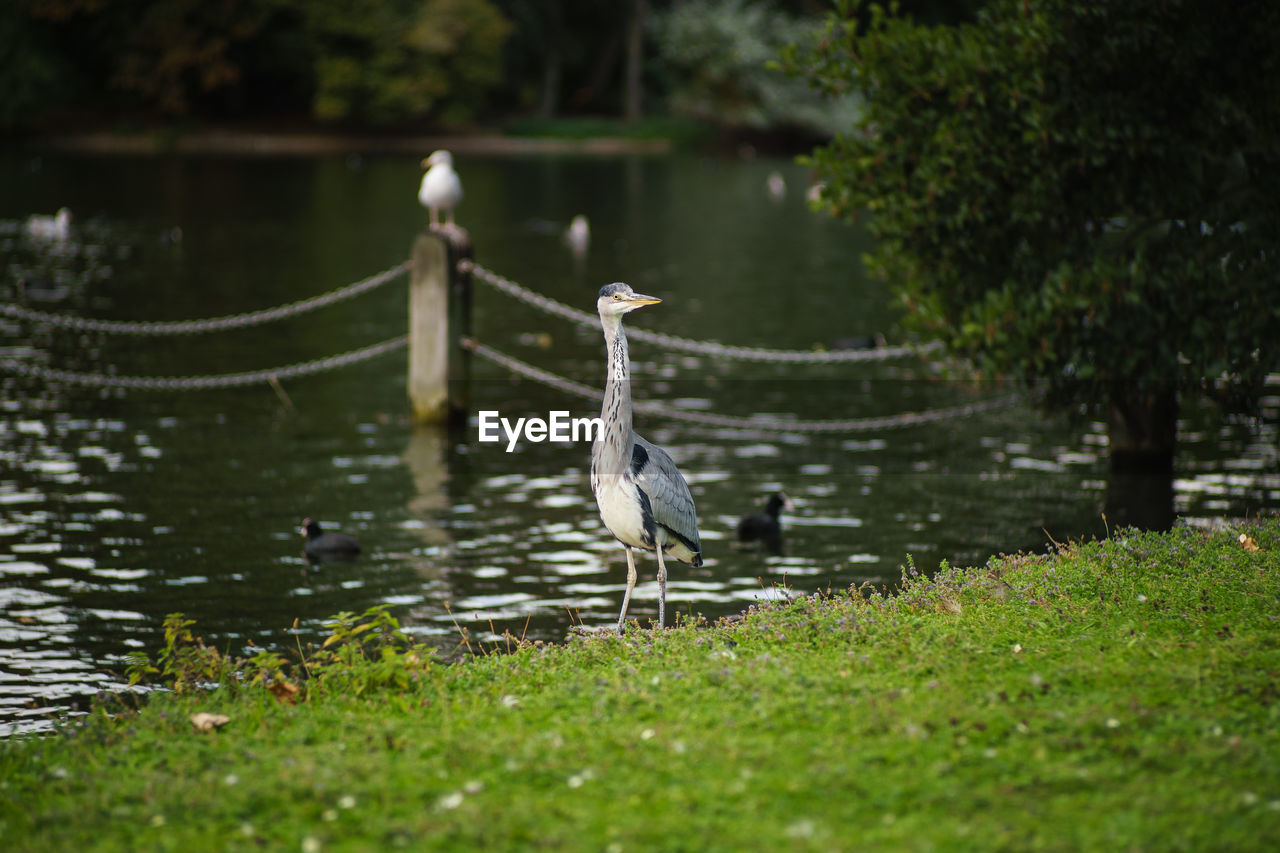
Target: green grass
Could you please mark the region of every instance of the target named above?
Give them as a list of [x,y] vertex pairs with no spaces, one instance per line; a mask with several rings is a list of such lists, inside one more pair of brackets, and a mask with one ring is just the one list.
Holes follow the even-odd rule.
[[[301,674],[265,653],[255,663],[227,662],[175,622],[162,669],[180,692],[156,694],[138,714],[97,715],[57,737],[19,739],[0,746],[0,841],[6,850],[412,849],[753,850],[1271,850],[1280,840],[1280,525],[1269,520],[1212,535],[1184,529],[1161,535],[1124,531],[1107,542],[1067,546],[1048,557],[1017,555],[964,571],[943,566],[932,579],[907,570],[899,592],[886,596],[844,592],[755,608],[733,623],[572,639],[566,646],[532,645],[446,667],[403,645],[384,612],[340,623],[331,646],[308,654],[309,677],[297,706],[278,702],[264,685]],[[196,711],[222,712],[232,720],[216,733],[197,734],[188,719]],[[211,694],[193,685],[212,673],[225,685]],[[1242,547],[1240,532],[1253,536],[1261,550]]]

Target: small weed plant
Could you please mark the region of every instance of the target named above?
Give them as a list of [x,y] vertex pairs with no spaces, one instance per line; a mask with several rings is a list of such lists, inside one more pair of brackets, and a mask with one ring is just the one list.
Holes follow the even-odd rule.
[[265,688],[294,702],[306,698],[308,690],[336,690],[358,695],[377,689],[403,689],[434,662],[435,650],[411,640],[385,604],[372,607],[360,615],[342,611],[325,624],[330,633],[318,648],[299,646],[292,656],[261,648],[248,657],[238,657],[209,646],[191,630],[195,623],[180,613],[169,614],[164,623],[164,644],[154,664],[144,652],[130,654],[126,671],[129,686],[161,687],[179,694],[221,691],[233,699],[242,688]]

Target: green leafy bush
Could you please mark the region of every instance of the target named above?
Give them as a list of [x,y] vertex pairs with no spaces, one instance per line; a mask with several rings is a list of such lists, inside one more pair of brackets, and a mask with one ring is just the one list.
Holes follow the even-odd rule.
[[1113,465],[1119,451],[1149,452],[1170,463],[1179,396],[1208,396],[1231,410],[1255,411],[1267,375],[1280,368],[1280,304],[1273,294],[1280,248],[1280,54],[1275,48],[1280,5],[1252,4],[1247,14],[1227,14],[1212,0],[991,1],[972,25],[924,27],[879,8],[841,0],[815,46],[791,48],[784,64],[827,94],[860,93],[865,100],[859,120],[811,158],[825,183],[822,205],[841,218],[864,215],[878,242],[869,266],[894,284],[913,328],[973,360],[985,374],[1026,378],[1057,405],[1102,410],[1110,418]]

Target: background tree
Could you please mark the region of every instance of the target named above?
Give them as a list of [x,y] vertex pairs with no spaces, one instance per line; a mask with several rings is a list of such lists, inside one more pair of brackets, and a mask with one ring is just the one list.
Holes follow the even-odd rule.
[[731,128],[763,129],[787,126],[826,136],[856,120],[858,97],[850,95],[826,102],[802,81],[789,78],[772,65],[785,45],[800,43],[811,49],[815,43],[813,19],[793,15],[772,4],[755,0],[685,0],[653,14],[650,29],[657,56],[654,61],[668,95],[668,107],[672,112]]
[[484,102],[486,91],[502,81],[501,51],[511,26],[487,0],[365,0],[359,4],[343,0],[316,0],[299,7],[309,35],[315,46],[313,114],[321,119],[355,119],[380,124],[434,113],[447,124],[471,120]]
[[[233,54],[242,43],[253,38],[272,13],[266,0],[178,0],[108,4],[91,0],[17,0],[27,19],[12,22],[37,40],[45,64],[61,67],[79,90],[106,90],[113,102],[126,103],[130,100],[168,115],[186,115],[203,97],[236,84],[240,79],[240,68]],[[71,90],[51,90],[50,94],[70,96]]]
[[505,57],[508,73],[515,72],[522,80],[514,86],[508,102],[525,107],[536,103],[535,113],[539,118],[549,119],[558,114],[562,98],[561,90],[567,51],[571,46],[566,27],[564,0],[498,0],[504,12],[512,22],[515,35],[509,40]]
[[[489,0],[135,0],[110,4],[95,0],[18,0],[19,6],[0,14],[0,45],[31,75],[28,82],[12,89],[22,100],[0,111],[31,120],[45,107],[95,105],[144,115],[238,117],[306,115],[378,124],[430,117],[444,123],[469,121],[486,106],[490,92],[503,82],[502,50],[511,26]],[[7,69],[0,72],[0,81],[17,82]]]
[[14,3],[0,4],[0,129],[19,127],[47,110],[50,103],[66,101],[71,85],[71,71],[64,59],[55,49],[43,28],[34,25],[25,9]]
[[[635,14],[634,1],[603,3],[593,0],[495,0],[504,13],[516,25],[505,55],[506,96],[501,106],[509,113],[533,113],[544,119],[570,114],[620,115],[624,107],[624,66],[630,45],[626,43]],[[642,70],[643,53],[636,68]]]
[[865,217],[878,241],[870,265],[897,287],[910,328],[939,339],[988,374],[1018,376],[1036,385],[1051,405],[1103,412],[1110,427],[1111,467],[1171,470],[1179,398],[1210,397],[1231,411],[1255,411],[1266,375],[1280,367],[1280,302],[1276,290],[1280,202],[1280,4],[1255,2],[1226,11],[1212,0],[992,0],[971,24],[932,28],[841,0],[815,49],[788,51],[784,64],[828,93],[861,93],[865,105],[856,123],[812,157],[826,187],[823,204],[838,217]]
[[[335,120],[350,124],[451,124],[522,117],[683,115],[730,131],[796,129],[825,136],[853,119],[820,100],[802,84],[764,67],[786,41],[811,39],[828,0],[494,0],[11,0],[0,3],[0,128],[100,125],[117,121],[168,119]],[[929,20],[967,20],[974,0],[909,0],[908,6]]]
[[642,117],[643,101],[644,38],[648,14],[648,0],[632,0],[632,11],[627,25],[623,107],[624,117],[629,121],[635,121]]

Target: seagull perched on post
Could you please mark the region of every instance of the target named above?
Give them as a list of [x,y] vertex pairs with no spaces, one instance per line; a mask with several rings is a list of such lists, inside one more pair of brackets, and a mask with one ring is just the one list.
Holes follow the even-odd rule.
[[632,427],[628,345],[622,323],[624,313],[662,301],[657,298],[636,293],[625,283],[611,283],[599,290],[597,305],[606,344],[607,370],[601,417],[603,428],[592,444],[590,482],[603,523],[624,548],[628,567],[627,583],[617,626],[618,635],[623,633],[628,605],[637,576],[632,548],[656,552],[658,568],[658,628],[665,627],[666,570],[664,554],[698,568],[703,563],[694,502],[687,483],[667,452],[638,435]]
[[455,224],[453,208],[461,201],[463,195],[461,183],[452,166],[452,154],[446,150],[437,150],[420,163],[427,170],[422,180],[418,196],[420,203],[428,208],[430,225],[442,224],[441,212],[443,211],[449,224]]

